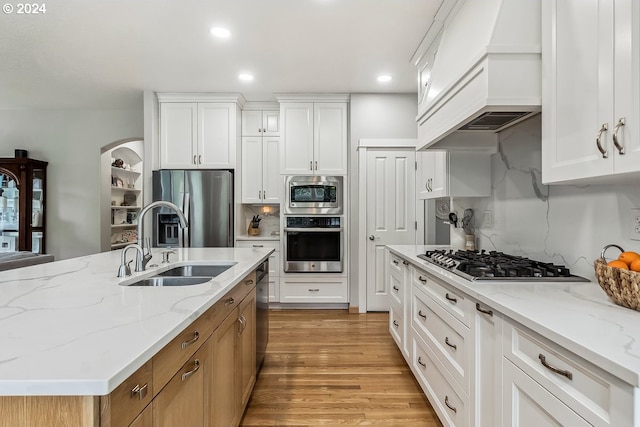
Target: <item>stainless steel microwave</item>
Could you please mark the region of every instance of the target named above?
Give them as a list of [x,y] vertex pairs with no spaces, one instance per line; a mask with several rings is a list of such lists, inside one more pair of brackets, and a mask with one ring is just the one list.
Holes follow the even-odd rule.
[[300,214],[311,215],[339,215],[343,213],[343,176],[288,176],[285,181],[285,189],[286,199],[284,207],[284,213],[290,215],[296,215]]

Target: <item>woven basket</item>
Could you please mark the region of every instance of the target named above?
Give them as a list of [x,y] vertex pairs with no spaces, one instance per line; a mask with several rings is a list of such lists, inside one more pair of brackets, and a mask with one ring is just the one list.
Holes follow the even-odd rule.
[[611,299],[614,303],[631,309],[640,311],[640,273],[632,271],[608,266],[604,254],[605,247],[602,253],[602,257],[596,260],[594,263],[596,277],[600,286]]

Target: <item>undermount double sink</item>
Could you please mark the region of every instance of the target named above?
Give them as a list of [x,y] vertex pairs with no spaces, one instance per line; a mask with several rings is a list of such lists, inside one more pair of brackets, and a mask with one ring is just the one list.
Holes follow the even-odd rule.
[[176,267],[150,277],[144,278],[129,284],[128,286],[185,286],[201,284],[209,281],[213,278],[221,274],[237,263],[225,263],[223,264],[190,264]]

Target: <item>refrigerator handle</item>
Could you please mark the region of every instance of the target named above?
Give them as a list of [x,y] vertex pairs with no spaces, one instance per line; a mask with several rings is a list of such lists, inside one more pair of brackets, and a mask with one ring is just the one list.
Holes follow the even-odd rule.
[[234,222],[233,213],[233,204],[229,202],[228,207],[229,211],[228,232],[228,247],[234,247],[233,236],[233,226]]
[[[190,204],[190,193],[181,193],[182,197],[182,202],[180,208],[187,219],[188,222],[190,222],[189,208]],[[190,225],[185,229],[180,229],[179,236],[179,247],[190,247],[190,243],[189,234]]]

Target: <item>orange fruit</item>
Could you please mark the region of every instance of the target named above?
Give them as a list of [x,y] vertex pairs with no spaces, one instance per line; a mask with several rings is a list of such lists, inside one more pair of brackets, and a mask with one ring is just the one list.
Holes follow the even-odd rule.
[[632,261],[629,267],[632,271],[640,272],[640,259],[639,259]]
[[614,260],[607,263],[608,266],[618,268],[627,270],[629,269],[628,265],[624,262],[620,260]]
[[626,251],[628,252],[623,252],[619,255],[618,260],[622,261],[628,265],[629,267],[632,262],[640,259],[640,254],[637,253],[632,251]]

